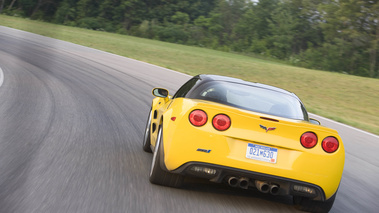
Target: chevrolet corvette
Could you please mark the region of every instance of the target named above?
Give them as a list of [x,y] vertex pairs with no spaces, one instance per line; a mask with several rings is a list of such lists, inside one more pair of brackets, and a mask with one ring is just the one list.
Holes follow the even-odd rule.
[[334,203],[343,172],[345,153],[342,141],[336,130],[321,126],[319,121],[310,118],[302,102],[295,94],[279,88],[263,84],[250,82],[234,78],[214,75],[197,75],[187,82],[171,97],[167,89],[155,88],[152,92],[154,96],[148,118],[143,141],[143,150],[153,153],[150,175],[150,183],[174,187],[181,187],[186,176],[201,178],[217,183],[224,184],[248,190],[257,190],[263,193],[269,193],[273,195],[292,196],[295,204],[300,210],[315,212],[328,212]]

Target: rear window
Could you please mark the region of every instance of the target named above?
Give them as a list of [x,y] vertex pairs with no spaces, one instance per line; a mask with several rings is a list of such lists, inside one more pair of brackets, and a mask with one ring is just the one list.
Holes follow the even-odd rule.
[[232,106],[252,111],[288,118],[302,120],[308,120],[307,113],[302,103],[296,98],[290,95],[276,91],[264,88],[229,82],[219,82],[215,81],[213,82],[209,82],[195,89],[189,96],[189,98],[207,100]]

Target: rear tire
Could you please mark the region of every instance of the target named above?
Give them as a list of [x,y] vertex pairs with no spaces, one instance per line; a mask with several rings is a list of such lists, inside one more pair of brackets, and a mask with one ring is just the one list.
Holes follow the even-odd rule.
[[150,148],[151,143],[150,138],[151,119],[152,114],[152,110],[150,110],[150,111],[147,122],[144,135],[143,144],[143,149],[145,152],[152,153],[151,146]]
[[150,177],[149,179],[151,183],[165,186],[176,187],[176,188],[181,187],[183,183],[184,177],[180,175],[171,173],[168,172],[163,170],[160,165],[161,164],[162,142],[162,127],[160,127],[158,131],[157,141],[156,144],[151,166]]
[[294,197],[294,203],[297,204],[297,208],[302,211],[310,212],[315,213],[325,213],[329,212],[333,205],[337,194],[337,191],[334,195],[327,200],[325,201],[315,201],[308,198],[302,197]]

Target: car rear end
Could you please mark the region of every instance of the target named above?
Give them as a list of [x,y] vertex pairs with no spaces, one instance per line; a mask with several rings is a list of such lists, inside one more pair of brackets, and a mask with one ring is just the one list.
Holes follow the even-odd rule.
[[341,140],[336,131],[301,120],[290,119],[267,114],[254,112],[205,100],[196,100],[184,98],[177,98],[172,104],[164,116],[164,161],[167,170],[176,173],[205,178],[215,182],[226,182],[232,186],[244,188],[255,187],[263,192],[281,195],[289,195],[300,196],[322,201],[329,199],[337,191],[342,174],[344,161],[344,148]]

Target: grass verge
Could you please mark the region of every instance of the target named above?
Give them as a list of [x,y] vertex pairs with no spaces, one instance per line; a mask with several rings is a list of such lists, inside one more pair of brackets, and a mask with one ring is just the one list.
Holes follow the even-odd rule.
[[259,82],[276,86],[293,92],[300,97],[310,112],[374,133],[379,135],[379,79],[374,79],[329,72],[300,68],[254,58],[237,54],[222,52],[203,48],[186,46],[116,34],[57,25],[13,17],[0,15],[0,25],[6,26],[90,47],[154,64],[188,74],[193,75],[202,73],[207,74],[217,74],[235,77],[255,82]]

